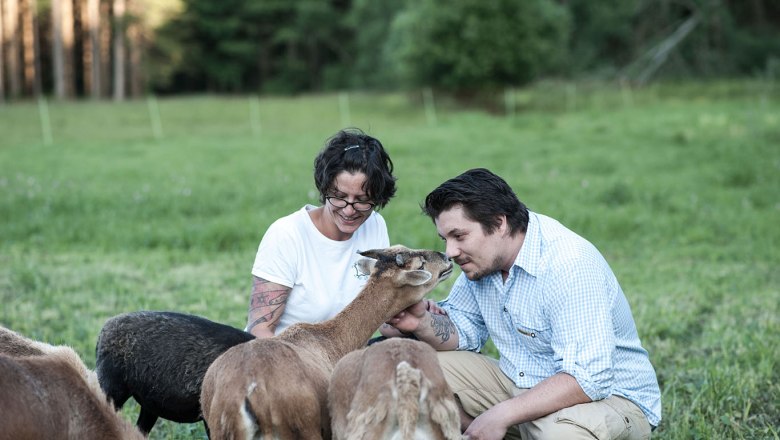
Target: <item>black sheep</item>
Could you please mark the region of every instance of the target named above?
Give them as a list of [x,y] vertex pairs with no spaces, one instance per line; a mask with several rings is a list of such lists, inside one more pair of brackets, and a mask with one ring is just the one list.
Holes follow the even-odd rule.
[[159,417],[180,423],[194,423],[202,419],[199,399],[204,376],[211,363],[224,352],[235,345],[251,340],[254,336],[244,331],[197,316],[173,312],[155,311],[140,311],[118,315],[111,318],[105,323],[99,335],[96,347],[96,371],[100,386],[118,411],[132,395],[141,408],[136,425],[144,434],[148,434]]

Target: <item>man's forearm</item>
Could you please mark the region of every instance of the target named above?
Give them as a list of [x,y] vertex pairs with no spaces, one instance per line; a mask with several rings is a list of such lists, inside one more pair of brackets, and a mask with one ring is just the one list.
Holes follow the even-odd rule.
[[415,336],[419,339],[426,342],[438,351],[456,350],[459,344],[458,334],[454,325],[447,315],[443,315],[427,312],[422,318],[418,327],[414,332]]
[[546,379],[527,391],[513,398],[499,403],[475,419],[469,430],[479,431],[483,426],[498,425],[506,427],[537,419],[564,408],[570,407],[577,404],[591,402],[590,398],[586,395],[574,377],[565,373],[558,373]]

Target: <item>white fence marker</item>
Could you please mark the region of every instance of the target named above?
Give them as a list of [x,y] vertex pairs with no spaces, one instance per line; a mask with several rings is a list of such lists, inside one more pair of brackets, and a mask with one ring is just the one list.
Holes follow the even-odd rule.
[[576,109],[577,93],[576,86],[572,84],[568,84],[566,87],[566,103],[567,111],[572,111]]
[[437,124],[437,118],[435,108],[434,98],[432,88],[428,87],[423,90],[423,98],[426,117],[429,125],[433,126]]
[[339,106],[341,121],[342,128],[351,126],[351,120],[350,109],[349,96],[347,92],[341,92],[339,95]]
[[506,115],[512,118],[514,117],[516,108],[515,92],[513,88],[506,88],[504,96],[506,111]]
[[44,145],[52,145],[53,141],[52,132],[47,101],[44,97],[40,97],[38,100],[39,117],[40,117],[41,129]]
[[621,96],[625,107],[633,107],[633,96],[630,84],[623,78],[620,79]]
[[147,105],[149,113],[152,130],[155,139],[161,139],[163,136],[163,132],[161,119],[158,104],[155,95],[148,95],[147,100]]
[[259,97],[256,95],[252,95],[249,100],[250,120],[250,124],[252,133],[256,136],[260,134],[261,130],[260,114],[259,107],[260,109]]

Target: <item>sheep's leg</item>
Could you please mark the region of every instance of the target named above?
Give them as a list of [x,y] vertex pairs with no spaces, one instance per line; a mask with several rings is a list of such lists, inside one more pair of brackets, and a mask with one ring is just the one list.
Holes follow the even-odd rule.
[[99,379],[99,384],[108,399],[114,406],[115,410],[119,411],[124,405],[131,396],[129,390],[124,387],[116,386],[102,382],[101,383]]
[[119,411],[131,396],[131,393],[124,379],[123,369],[115,362],[112,355],[104,353],[99,344],[97,349],[96,374],[100,388],[102,389],[108,399],[112,402],[115,409]]
[[211,435],[210,430],[208,424],[205,419],[202,419],[203,423],[205,432],[208,439],[211,439]]
[[136,425],[141,432],[147,437],[159,417],[155,414],[146,410],[142,406]]

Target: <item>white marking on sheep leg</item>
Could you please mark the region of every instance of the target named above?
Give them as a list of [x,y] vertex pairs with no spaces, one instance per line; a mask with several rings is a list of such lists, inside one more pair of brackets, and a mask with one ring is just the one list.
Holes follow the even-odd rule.
[[253,382],[247,387],[246,394],[246,398],[243,405],[241,407],[240,412],[246,439],[250,439],[254,438],[258,431],[257,419],[255,415],[250,413],[250,409],[248,405],[251,394],[257,387],[257,382]]

